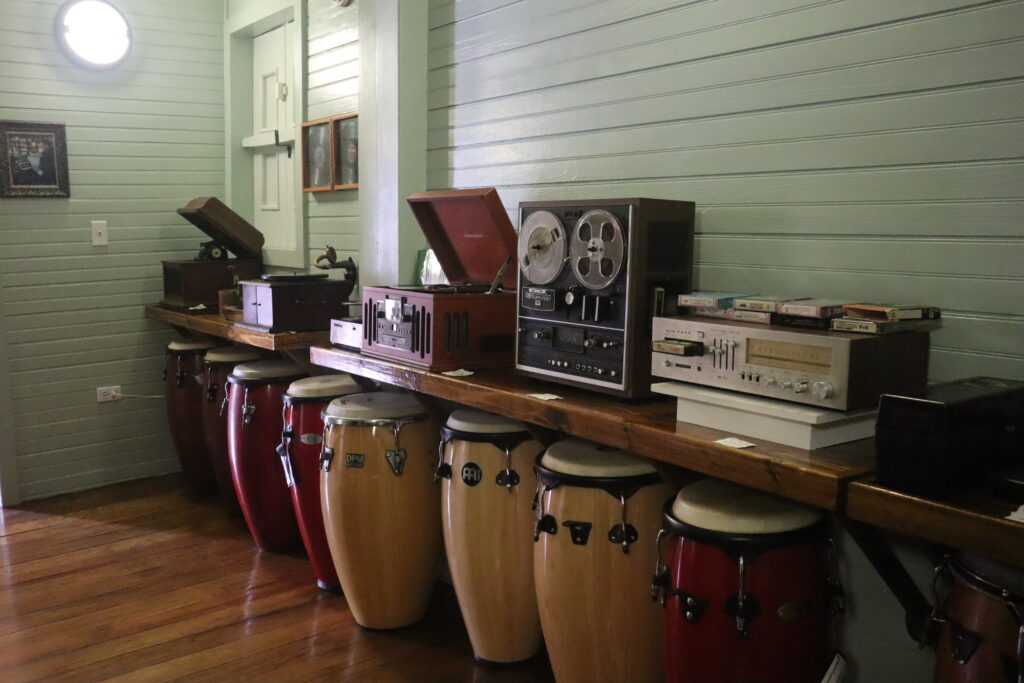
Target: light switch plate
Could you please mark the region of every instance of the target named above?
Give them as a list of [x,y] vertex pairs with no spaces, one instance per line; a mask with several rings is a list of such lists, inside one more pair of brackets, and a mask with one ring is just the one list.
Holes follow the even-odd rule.
[[91,221],[92,241],[93,246],[103,246],[108,244],[108,226],[107,221],[103,220]]

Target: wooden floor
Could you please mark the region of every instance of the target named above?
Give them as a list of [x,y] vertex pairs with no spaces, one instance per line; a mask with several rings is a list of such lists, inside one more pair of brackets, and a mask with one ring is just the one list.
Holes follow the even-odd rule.
[[369,632],[355,625],[343,597],[318,592],[307,560],[256,551],[242,520],[229,516],[216,501],[194,501],[183,492],[178,477],[161,477],[38,502],[0,511],[0,681],[171,681],[474,681],[489,682],[553,680],[543,654],[524,667],[496,668],[475,663],[451,588],[440,583],[427,618],[416,626],[392,632]]

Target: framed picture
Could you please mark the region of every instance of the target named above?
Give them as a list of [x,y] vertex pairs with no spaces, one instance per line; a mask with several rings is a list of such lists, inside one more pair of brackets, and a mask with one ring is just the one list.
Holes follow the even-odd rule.
[[64,124],[23,122],[19,121],[0,121],[0,197],[71,197],[67,162],[67,144]]
[[349,189],[358,188],[359,183],[358,162],[358,113],[350,113],[332,118],[335,146],[335,162],[334,189]]
[[302,123],[302,132],[303,192],[312,192],[330,190],[334,189],[334,182],[332,172],[334,165],[331,118]]

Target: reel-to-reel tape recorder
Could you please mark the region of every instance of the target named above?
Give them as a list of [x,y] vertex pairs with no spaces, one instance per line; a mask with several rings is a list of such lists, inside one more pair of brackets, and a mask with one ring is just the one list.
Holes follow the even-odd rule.
[[652,316],[662,313],[664,302],[674,303],[676,295],[690,291],[692,273],[694,202],[636,198],[622,199],[525,202],[520,204],[518,319],[516,367],[520,372],[553,381],[631,398],[650,394],[650,341]]

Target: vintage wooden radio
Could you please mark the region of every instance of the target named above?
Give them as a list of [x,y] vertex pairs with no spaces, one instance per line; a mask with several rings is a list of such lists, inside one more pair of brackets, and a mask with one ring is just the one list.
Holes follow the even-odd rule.
[[[163,261],[164,296],[161,303],[165,307],[187,309],[201,305],[211,309],[218,308],[218,291],[233,288],[241,280],[259,277],[262,265],[262,247],[265,239],[259,231],[215,197],[199,197],[177,210],[179,214],[212,238],[209,242],[203,243],[196,257],[191,260]],[[229,251],[238,258],[228,258]]]
[[268,332],[329,330],[332,320],[348,313],[348,298],[355,284],[354,274],[344,279],[330,280],[327,273],[300,273],[296,274],[265,274],[259,280],[241,281],[243,318],[241,325]]
[[363,288],[363,354],[399,360],[431,370],[444,370],[511,366],[514,361],[516,318],[515,271],[508,267],[514,258],[517,235],[495,189],[479,189],[424,192],[412,195],[408,202],[449,281],[449,285]]

